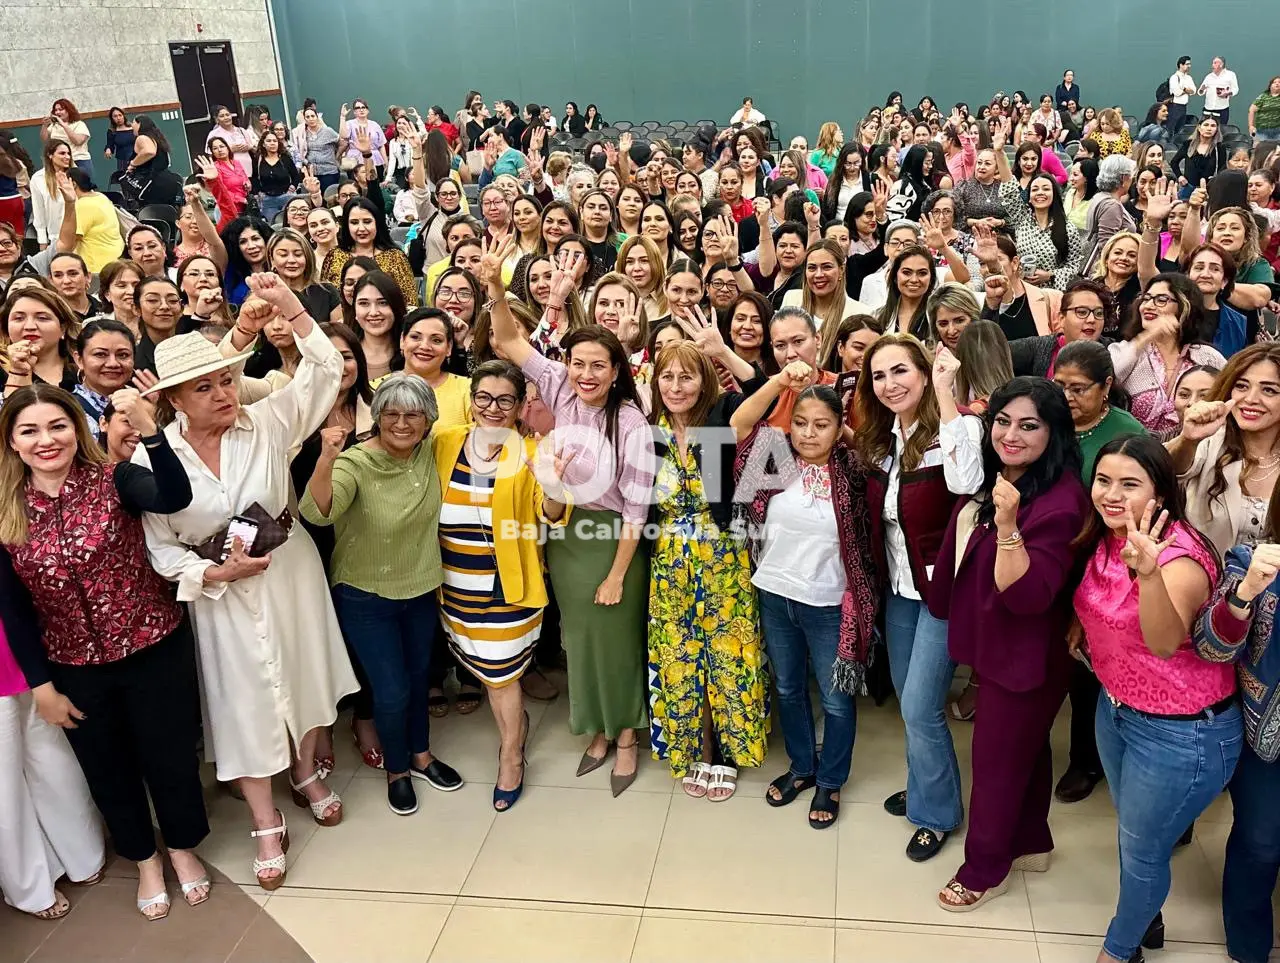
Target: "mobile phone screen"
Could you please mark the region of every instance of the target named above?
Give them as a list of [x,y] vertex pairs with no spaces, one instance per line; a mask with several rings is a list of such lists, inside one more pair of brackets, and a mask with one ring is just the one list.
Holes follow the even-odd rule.
[[259,530],[257,525],[251,521],[234,517],[229,524],[226,543],[223,551],[229,554],[235,538],[239,538],[242,542],[244,551],[250,553]]

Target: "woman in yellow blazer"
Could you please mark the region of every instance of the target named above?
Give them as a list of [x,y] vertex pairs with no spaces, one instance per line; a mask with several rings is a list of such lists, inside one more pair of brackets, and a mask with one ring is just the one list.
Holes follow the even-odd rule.
[[497,359],[480,365],[473,372],[470,391],[471,424],[446,428],[432,435],[443,499],[438,528],[445,579],[439,591],[441,618],[453,653],[486,687],[501,739],[498,774],[493,795],[494,809],[502,813],[513,806],[522,792],[528,719],[518,681],[531,663],[548,599],[544,578],[543,525],[564,526],[569,514],[569,498],[561,483],[566,462],[561,456],[538,452],[535,441],[521,437],[515,428],[527,387],[519,367]]

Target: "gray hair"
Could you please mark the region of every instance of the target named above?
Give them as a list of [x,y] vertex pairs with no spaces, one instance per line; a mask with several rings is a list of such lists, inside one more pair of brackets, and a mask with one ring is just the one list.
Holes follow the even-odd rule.
[[390,408],[405,412],[419,412],[425,415],[429,428],[439,419],[438,406],[433,389],[419,376],[404,372],[394,372],[382,378],[371,402],[371,417],[376,427],[384,410]]
[[588,165],[583,163],[574,163],[566,176],[566,183],[576,176],[586,177],[593,185],[598,175],[596,171]]
[[918,239],[922,236],[922,229],[919,223],[913,220],[904,218],[893,221],[889,224],[885,232],[885,238],[887,239],[898,230],[903,228],[907,228],[911,229]]
[[1121,186],[1125,179],[1134,175],[1136,171],[1136,162],[1127,156],[1113,154],[1101,160],[1096,183],[1099,190],[1105,192],[1111,192],[1116,190]]

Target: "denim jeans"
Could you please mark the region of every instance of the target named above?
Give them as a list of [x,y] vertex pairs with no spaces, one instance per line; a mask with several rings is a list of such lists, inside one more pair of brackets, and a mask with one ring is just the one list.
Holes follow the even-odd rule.
[[435,592],[404,600],[387,599],[341,583],[332,589],[339,624],[368,677],[373,698],[374,722],[382,746],[386,772],[396,774],[409,771],[411,755],[429,750],[428,676],[433,642],[439,625]]
[[277,196],[272,196],[264,193],[258,195],[259,205],[263,219],[270,225],[274,225],[275,218],[279,213],[297,194],[287,193]]
[[1280,140],[1280,128],[1256,128],[1255,143],[1259,143],[1263,141],[1276,141]]
[[1235,769],[1243,745],[1242,714],[1237,705],[1203,720],[1172,720],[1147,716],[1126,707],[1113,705],[1104,689],[1097,704],[1096,727],[1098,749],[1119,821],[1120,889],[1116,913],[1108,929],[1102,948],[1114,958],[1127,961],[1137,949],[1150,922],[1162,908],[1170,887],[1170,862],[1175,842],[1225,788]]
[[945,703],[955,669],[947,648],[947,623],[932,616],[924,602],[888,593],[886,597],[885,626],[891,673],[905,727],[908,774],[906,791],[907,817],[911,824],[938,832],[950,832],[958,828],[964,818],[960,775],[952,737],[945,717]]
[[[834,689],[833,668],[837,655],[840,624],[840,606],[820,607],[806,605],[763,590],[759,591],[762,627],[767,651],[772,666],[785,745],[790,759],[790,771],[797,777],[815,776],[819,787],[836,791],[848,780],[856,728],[856,705],[852,697]],[[808,666],[810,662],[818,682],[825,719],[822,752],[818,759],[815,726],[808,691]]]
[[1246,744],[1229,786],[1234,812],[1233,824],[1226,846],[1226,860],[1223,878],[1223,916],[1229,956],[1240,963],[1266,963],[1272,948],[1274,933],[1272,896],[1280,869],[1280,811],[1275,807],[1280,795],[1280,763],[1266,763]]

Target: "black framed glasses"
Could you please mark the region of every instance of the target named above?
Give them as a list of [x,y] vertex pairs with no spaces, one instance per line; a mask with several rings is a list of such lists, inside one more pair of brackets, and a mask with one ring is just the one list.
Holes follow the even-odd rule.
[[508,413],[514,409],[518,402],[517,396],[506,394],[495,396],[483,391],[473,393],[472,400],[479,409],[487,409],[495,405],[502,413]]

